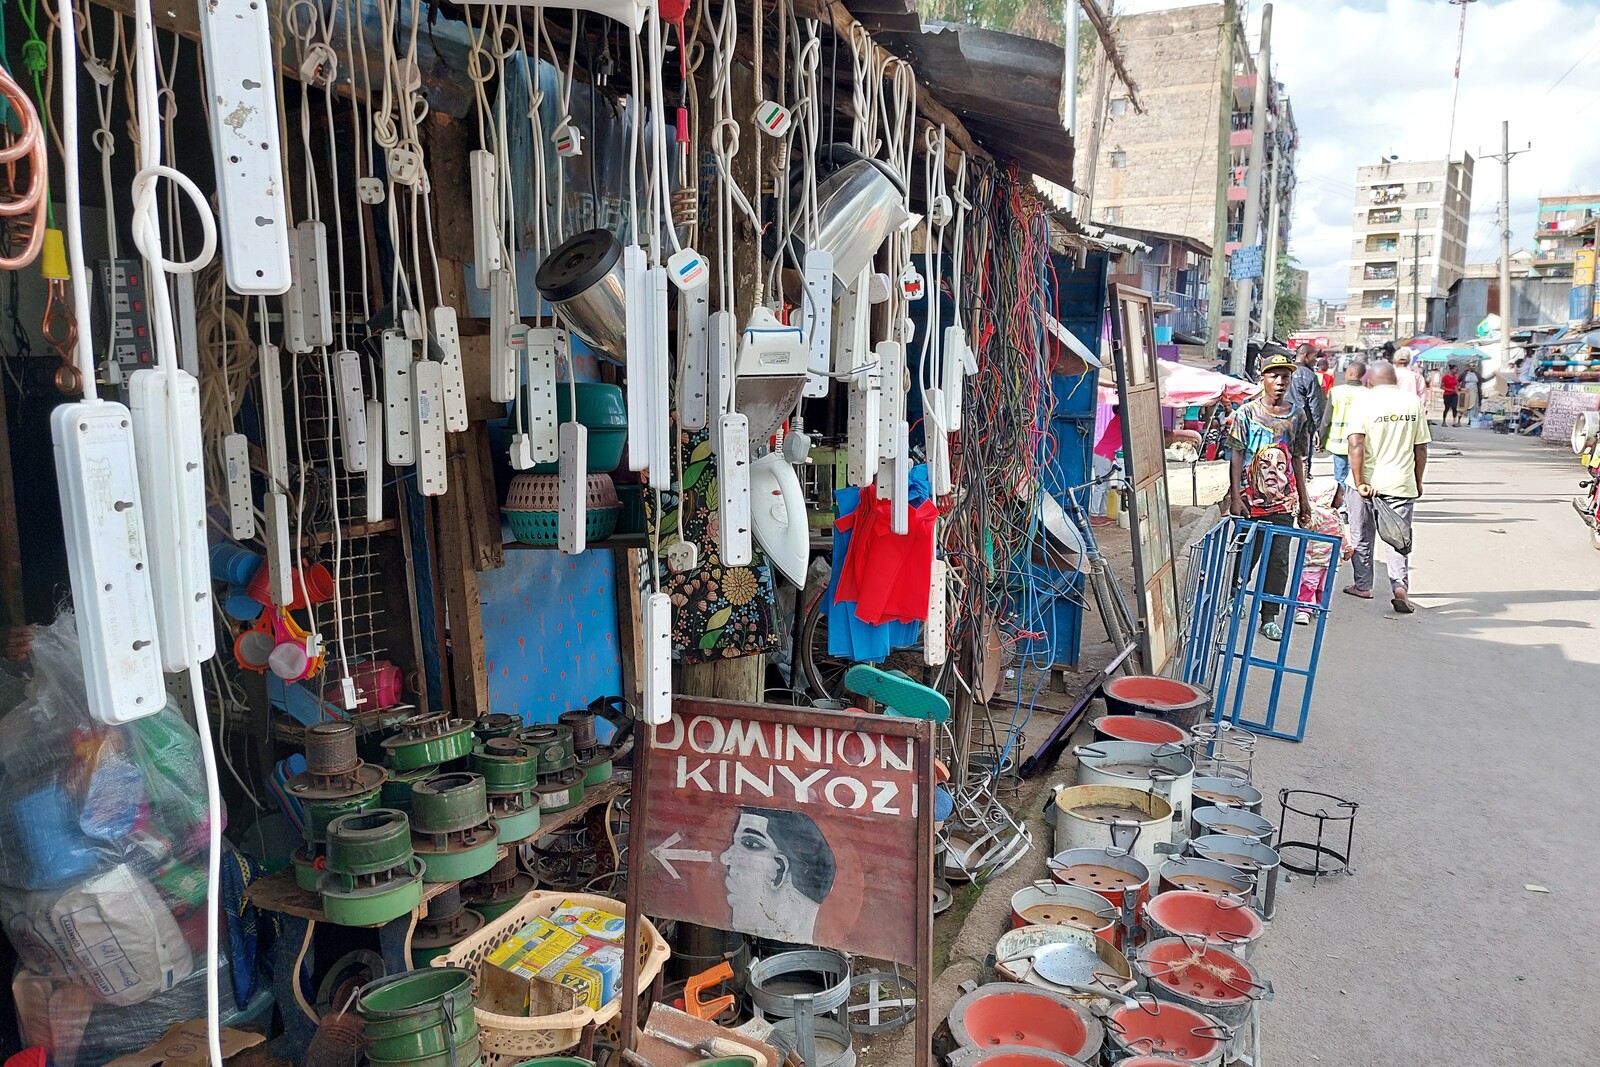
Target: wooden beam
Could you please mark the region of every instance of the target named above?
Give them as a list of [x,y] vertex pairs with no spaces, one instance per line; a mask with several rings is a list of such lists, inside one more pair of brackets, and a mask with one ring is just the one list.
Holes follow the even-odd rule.
[[[1124,60],[1106,15],[1100,8],[1096,0],[1079,0],[1081,7],[1088,17],[1095,30],[1108,59],[1128,91],[1129,99],[1137,113],[1143,114],[1145,110],[1137,95],[1137,84],[1125,67]],[[1076,47],[1075,42],[1069,42],[1069,47]]]

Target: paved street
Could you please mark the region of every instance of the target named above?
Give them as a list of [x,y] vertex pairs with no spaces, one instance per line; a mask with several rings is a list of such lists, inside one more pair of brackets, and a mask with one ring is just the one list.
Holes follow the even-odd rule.
[[1267,814],[1276,820],[1278,787],[1323,789],[1360,802],[1353,857],[1358,874],[1313,887],[1308,878],[1280,888],[1278,917],[1255,960],[1277,989],[1265,1011],[1267,1067],[1311,1064],[1495,1065],[1542,1062],[1552,1051],[1600,1048],[1600,1017],[1594,1012],[1594,946],[1600,942],[1600,821],[1592,791],[1600,761],[1600,559],[1569,502],[1582,472],[1569,450],[1476,430],[1436,430],[1413,558],[1416,616],[1393,616],[1381,567],[1379,597],[1368,603],[1335,594],[1306,743],[1263,742],[1255,779],[1269,794]]

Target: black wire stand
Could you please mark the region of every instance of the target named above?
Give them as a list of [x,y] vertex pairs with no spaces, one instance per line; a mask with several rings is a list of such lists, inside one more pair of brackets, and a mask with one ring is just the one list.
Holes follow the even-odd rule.
[[[1278,850],[1282,868],[1312,877],[1314,886],[1321,876],[1339,874],[1354,875],[1352,861],[1354,824],[1359,804],[1323,791],[1281,789],[1279,795],[1281,807]],[[1289,839],[1290,814],[1316,823],[1314,841]],[[1346,839],[1341,852],[1326,842],[1331,836],[1335,839],[1342,823]],[[1298,864],[1290,860],[1291,852],[1308,853],[1307,859]]]

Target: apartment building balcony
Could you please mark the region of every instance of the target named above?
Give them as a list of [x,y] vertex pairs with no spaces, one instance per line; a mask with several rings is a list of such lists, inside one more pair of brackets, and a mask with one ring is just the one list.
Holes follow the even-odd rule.
[[1368,266],[1363,269],[1362,280],[1366,281],[1385,280],[1394,280],[1397,276],[1397,267],[1393,265],[1385,266]]
[[1364,253],[1395,253],[1399,251],[1399,244],[1397,239],[1385,238],[1381,239],[1369,239],[1363,247]]
[[1229,140],[1230,147],[1243,147],[1248,148],[1252,142],[1252,131],[1248,128],[1243,129],[1235,129],[1230,133]]
[[1398,208],[1371,209],[1367,216],[1367,221],[1370,225],[1399,223],[1402,218],[1402,211]]
[[1236,91],[1243,91],[1254,93],[1257,83],[1257,74],[1236,74],[1234,78],[1234,87]]

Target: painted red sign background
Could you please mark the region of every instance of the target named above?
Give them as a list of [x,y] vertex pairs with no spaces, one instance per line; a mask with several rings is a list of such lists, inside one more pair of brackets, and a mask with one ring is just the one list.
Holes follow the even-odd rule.
[[931,728],[923,722],[874,715],[678,698],[672,720],[654,730],[643,796],[645,816],[631,854],[645,913],[787,942],[828,947],[916,965],[921,925],[928,922],[931,869]]

